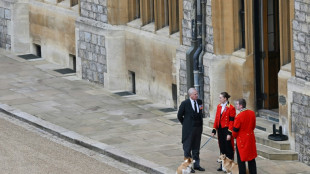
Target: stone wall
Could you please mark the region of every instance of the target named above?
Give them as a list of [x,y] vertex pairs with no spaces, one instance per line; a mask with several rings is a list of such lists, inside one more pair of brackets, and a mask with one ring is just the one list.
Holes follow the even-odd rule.
[[191,0],[183,0],[183,17],[182,24],[183,40],[183,45],[190,46],[191,44],[191,11],[192,7]]
[[299,155],[299,161],[306,163],[308,165],[310,165],[310,151],[307,149],[310,149],[310,118],[310,96],[302,94],[297,92],[293,92],[293,101],[291,105],[292,127],[292,131],[295,132],[295,150]]
[[0,7],[0,47],[5,49],[10,50],[11,48],[11,36],[8,31],[8,29],[11,19],[11,10],[6,8]]
[[207,0],[206,9],[206,46],[205,48],[206,52],[204,58],[204,95],[205,111],[205,115],[206,117],[210,117],[210,106],[211,104],[210,85],[209,68],[209,64],[205,63],[207,62],[206,59],[209,59],[214,56],[214,52],[213,48],[214,42],[213,30],[212,21],[212,2],[211,0]]
[[310,28],[310,2],[305,0],[295,0],[295,17],[293,21],[293,47],[295,54],[295,80],[291,78],[292,82],[288,86],[289,90],[287,91],[292,91],[292,98],[290,102],[291,106],[290,112],[292,121],[291,123],[292,131],[295,135],[295,149],[299,154],[299,161],[306,163],[308,165],[310,165],[310,151],[308,150],[310,147],[310,135],[309,137],[310,129],[310,93],[308,84],[310,80],[310,34],[309,36]]
[[87,18],[102,22],[107,23],[108,23],[107,12],[107,0],[81,0],[81,16]]
[[[183,99],[187,93],[187,85],[186,62],[186,52],[191,44],[191,11],[192,7],[191,0],[183,0],[183,15],[184,17],[182,21],[183,37],[183,45],[185,46],[180,47],[177,51],[177,58],[180,63],[179,72],[179,102]],[[213,47],[214,43],[213,31],[212,22],[212,5],[211,0],[207,0],[206,7],[206,38],[202,38],[206,41],[204,60],[204,94],[205,114],[207,117],[211,114],[209,113],[210,103],[210,82],[209,75],[208,71],[209,69],[208,65],[205,60],[207,58],[213,57],[214,55]]]
[[82,78],[97,83],[104,84],[104,77],[103,72],[107,72],[106,57],[105,41],[105,37],[100,35],[85,31],[81,30],[83,31],[79,31],[78,50],[78,55],[81,59],[82,67]]
[[310,1],[300,0],[295,0],[295,18],[293,21],[293,45],[295,53],[295,59],[296,77],[303,79],[307,81],[310,81],[310,57],[309,59],[310,51],[310,34],[309,36],[310,28]]

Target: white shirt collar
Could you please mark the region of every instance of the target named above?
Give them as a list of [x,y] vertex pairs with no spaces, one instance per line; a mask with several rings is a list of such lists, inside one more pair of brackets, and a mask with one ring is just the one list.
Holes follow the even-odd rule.
[[228,102],[227,101],[223,104],[220,105],[223,107],[225,107],[226,106]]

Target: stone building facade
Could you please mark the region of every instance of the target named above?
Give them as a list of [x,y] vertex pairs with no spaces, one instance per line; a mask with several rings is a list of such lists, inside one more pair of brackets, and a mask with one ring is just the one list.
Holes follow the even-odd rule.
[[[0,0],[0,47],[19,54],[38,53],[47,60],[69,68],[75,68],[78,77],[99,84],[112,91],[130,91],[153,101],[163,103],[168,107],[176,107],[187,97],[187,92],[189,85],[188,74],[194,74],[189,69],[189,59],[187,53],[191,48],[192,40],[194,5],[195,0],[81,0],[80,2],[72,0]],[[221,92],[226,91],[232,96],[230,100],[232,104],[235,99],[246,98],[248,108],[257,111],[262,110],[275,110],[278,115],[279,124],[283,127],[284,134],[288,135],[292,149],[300,153],[299,160],[309,164],[308,141],[308,124],[310,96],[310,45],[309,41],[310,3],[306,0],[261,0],[257,1],[233,0],[196,0],[205,4],[203,24],[205,24],[205,44],[202,62],[203,66],[203,92],[205,116],[210,118],[212,124],[218,103],[218,97]]]

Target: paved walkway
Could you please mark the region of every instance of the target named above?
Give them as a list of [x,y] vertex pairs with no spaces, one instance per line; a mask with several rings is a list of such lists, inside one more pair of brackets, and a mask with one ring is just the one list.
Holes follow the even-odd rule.
[[[113,147],[115,153],[124,152],[127,156],[134,157],[141,160],[143,164],[157,165],[162,167],[162,171],[167,171],[164,173],[174,173],[174,172],[183,159],[183,155],[181,141],[181,125],[175,121],[176,117],[176,112],[172,112],[166,113],[159,110],[166,107],[159,104],[155,104],[144,98],[135,95],[121,96],[114,94],[117,91],[108,91],[101,86],[87,81],[78,79],[73,74],[65,75],[55,72],[54,69],[63,68],[56,65],[52,64],[42,59],[31,61],[22,59],[3,50],[0,50],[0,103],[3,109],[10,113],[14,109],[19,109],[14,113],[19,113],[24,112],[48,122],[59,126],[95,141]],[[310,167],[302,163],[294,161],[273,161],[260,158],[257,158],[258,173],[267,174],[310,173]],[[201,165],[206,168],[206,172],[196,172],[199,173],[223,173],[221,172],[215,172],[219,165],[216,161],[219,152],[216,140],[212,140],[201,151]],[[205,134],[202,139],[204,143],[209,137]],[[210,133],[208,128],[203,131],[206,134]]]

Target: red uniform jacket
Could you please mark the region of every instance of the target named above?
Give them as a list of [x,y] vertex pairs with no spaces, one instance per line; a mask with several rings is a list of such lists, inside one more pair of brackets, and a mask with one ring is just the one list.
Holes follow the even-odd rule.
[[254,111],[248,110],[245,109],[238,114],[235,119],[233,131],[232,135],[236,138],[237,147],[240,155],[241,161],[250,161],[257,157],[256,142],[255,138],[254,131],[256,124],[256,117]]
[[217,130],[219,127],[220,122],[222,128],[227,127],[230,132],[232,132],[234,121],[236,113],[235,107],[232,105],[228,103],[225,108],[221,117],[221,111],[222,107],[220,103],[217,107],[217,108],[215,120],[213,128]]

